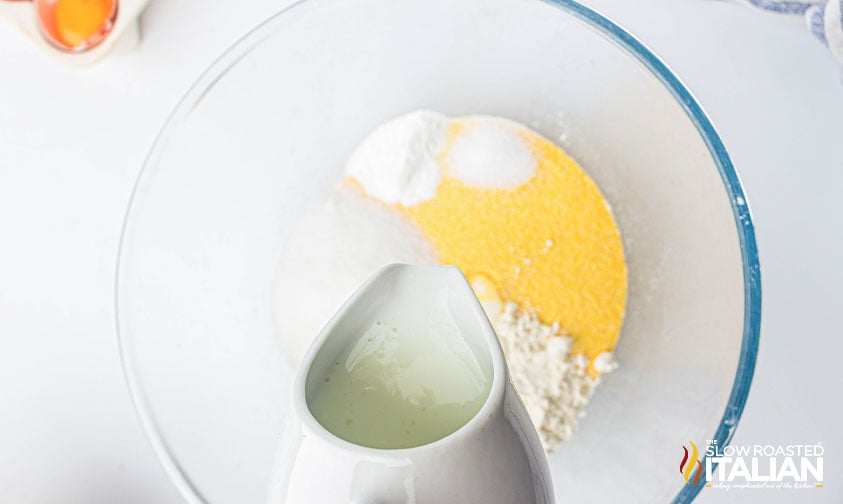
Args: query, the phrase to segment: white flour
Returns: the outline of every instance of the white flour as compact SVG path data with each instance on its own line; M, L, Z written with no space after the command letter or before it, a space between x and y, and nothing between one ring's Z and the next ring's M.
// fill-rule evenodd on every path
M516 304L508 303L503 311L493 322L505 354L512 382L522 400L546 450L551 451L574 432L580 418L585 415L584 409L600 381L600 377L592 378L587 373L589 362L587 356L571 354L573 340L560 331L558 324L547 326L538 321L537 316L520 311ZM594 360L595 369L603 373L610 372L617 367L611 353L603 353Z
M423 110L419 110L396 118L378 127L364 139L349 159L346 172L360 183L368 194L383 202L408 206L417 204L435 196L441 178L440 167L435 157L444 144L448 118L440 113Z

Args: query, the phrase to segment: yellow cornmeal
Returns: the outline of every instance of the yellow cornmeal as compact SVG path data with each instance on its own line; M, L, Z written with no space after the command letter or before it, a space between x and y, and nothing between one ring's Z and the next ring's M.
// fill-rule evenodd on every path
M396 206L416 224L438 252L441 263L459 266L473 283L492 284L503 302L513 302L536 312L542 322L549 324L556 322L574 339L574 351L593 359L602 352L612 350L617 342L625 309L627 290L627 273L620 234L607 204L597 187L572 158L551 142L526 129L518 131L538 161L535 174L529 182L511 189L477 189L448 176L447 154L454 141L471 123L456 118L449 123L447 144L438 157L443 169L443 177L435 197L412 207Z

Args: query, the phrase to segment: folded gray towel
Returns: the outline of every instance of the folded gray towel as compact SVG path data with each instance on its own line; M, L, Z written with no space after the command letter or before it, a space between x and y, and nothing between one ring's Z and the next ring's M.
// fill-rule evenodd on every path
M760 9L783 14L800 15L805 17L809 30L827 47L838 62L843 63L843 0L740 0L744 3Z

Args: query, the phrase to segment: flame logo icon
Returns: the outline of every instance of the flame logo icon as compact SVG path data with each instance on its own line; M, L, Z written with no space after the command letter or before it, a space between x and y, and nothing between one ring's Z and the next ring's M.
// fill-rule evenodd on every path
M683 445L684 455L679 466L680 472L684 477L686 484L692 484L696 487L703 473L701 461L698 458L699 453L696 445L691 441L689 441L692 448L690 455L688 448ZM696 472L694 476L694 469L696 469ZM693 474L693 480L690 479Z

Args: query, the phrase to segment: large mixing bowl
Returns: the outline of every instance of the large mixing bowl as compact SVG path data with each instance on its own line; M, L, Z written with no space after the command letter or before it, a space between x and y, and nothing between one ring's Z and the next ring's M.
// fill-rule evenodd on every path
M251 504L263 502L277 442L287 415L292 375L274 321L273 292L277 263L293 223L305 212L320 204L341 176L347 156L370 129L389 118L420 107L457 115L480 113L504 116L528 125L565 147L594 179L611 204L622 233L630 274L628 311L616 355L621 365L599 388L577 433L549 458L559 502L688 502L705 484L687 483L677 469L689 440L704 448L707 439L727 444L740 417L751 381L759 335L760 295L758 260L746 200L724 147L700 107L674 75L639 42L611 22L571 0L312 0L301 2L268 20L229 50L191 88L161 132L140 175L127 215L121 244L116 289L118 330L128 382L146 432L171 478L190 502Z

